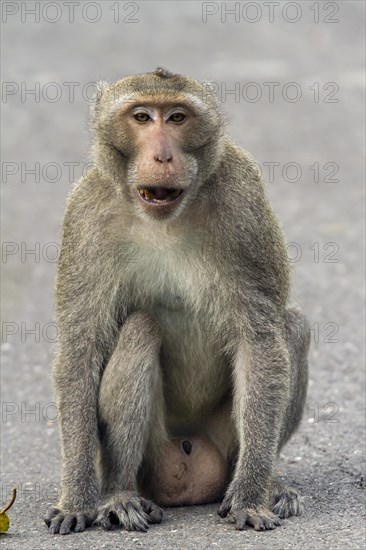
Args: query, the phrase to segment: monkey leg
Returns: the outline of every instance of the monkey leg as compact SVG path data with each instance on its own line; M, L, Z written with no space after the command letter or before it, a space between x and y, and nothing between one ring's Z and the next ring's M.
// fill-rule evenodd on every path
M117 345L102 377L99 395L99 420L100 442L99 465L103 502L98 511L97 523L110 530L113 522L130 530L146 531L149 523L160 523L162 516L162 510L152 502L139 496L137 488L137 475L150 434L153 433L155 445L162 446L167 438L165 431L162 382L159 361L161 337L158 325L150 315L142 312L136 312L127 319L122 328Z
M290 400L287 407L284 419L279 449L286 443L297 428L301 420L305 404L308 376L308 353L310 341L310 331L309 324L305 316L301 312L296 309L288 309L286 313L286 336L290 354L291 364L291 389ZM286 518L295 515L301 515L303 508L299 495L295 490L278 481L273 479L270 484L269 490L270 496L270 510L281 518Z

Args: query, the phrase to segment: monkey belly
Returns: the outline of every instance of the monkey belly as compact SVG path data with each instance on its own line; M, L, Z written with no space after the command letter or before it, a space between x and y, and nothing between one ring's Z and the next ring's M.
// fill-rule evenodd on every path
M218 405L223 401L230 391L230 381L229 366L222 355L218 344L214 342L202 325L184 312L165 312L157 317L163 332L163 337L160 357L163 374L164 392L168 425L176 427L175 432L179 434L186 433L183 427L196 424L198 429L194 430L195 433L201 433L200 426L204 425Z
M224 458L212 441L206 436L177 437L169 441L156 466L151 485L153 497L156 502L165 506L193 505L214 502L222 498L226 483L226 466Z

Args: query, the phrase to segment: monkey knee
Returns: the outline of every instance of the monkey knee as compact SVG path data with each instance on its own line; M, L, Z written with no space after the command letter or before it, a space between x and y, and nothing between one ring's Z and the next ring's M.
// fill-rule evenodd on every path
M99 393L99 405L103 408L109 408L109 401L118 402L126 392L125 388L129 388L131 393L145 395L147 387L155 387L160 375L159 370L159 353L161 341L160 329L156 321L149 314L139 311L130 315L123 325L115 348L103 372Z

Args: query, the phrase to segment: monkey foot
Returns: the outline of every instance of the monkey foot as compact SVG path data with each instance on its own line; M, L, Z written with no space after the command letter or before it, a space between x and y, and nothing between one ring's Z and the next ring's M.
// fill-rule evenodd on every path
M59 534L63 535L68 534L73 531L74 533L81 532L91 525L96 515L96 512L85 511L81 511L70 513L65 512L61 509L55 507L51 507L44 518L44 520L49 529L50 534Z
M291 516L301 515L303 511L303 505L297 492L293 489L285 486L278 482L274 482L273 492L271 498L271 509L273 513L277 515L281 518L287 518Z
M220 507L218 512L221 517L225 517L228 516L235 524L235 528L238 530L245 530L248 524L253 527L257 531L271 530L278 526L282 525L282 522L279 517L263 507L253 508L233 509L227 510L227 508Z
M131 491L127 491L111 496L98 510L98 515L95 523L101 525L104 529L109 530L115 525L119 526L131 531L147 531L150 523L160 523L162 519L163 513L161 509L156 504L149 500L143 498Z

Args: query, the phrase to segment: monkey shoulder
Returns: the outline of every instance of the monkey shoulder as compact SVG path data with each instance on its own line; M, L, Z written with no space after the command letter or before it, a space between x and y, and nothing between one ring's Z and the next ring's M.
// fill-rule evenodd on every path
M222 160L214 179L214 191L213 195L222 227L227 226L229 232L236 241L239 233L241 237L240 241L246 244L246 239L267 238L271 240L275 234L277 240L281 240L282 236L277 219L268 200L266 189L261 174L260 166L249 153L230 140L227 140Z
M288 293L290 273L285 239L279 223L268 199L260 168L258 164L249 153L229 140L226 147L223 160L217 174L215 200L217 201L216 210L220 219L216 220L217 231L224 235L224 252L229 254L229 258L244 274L248 273L252 279L258 282L258 288L266 290L269 285L273 285L284 298Z
M95 278L99 265L104 265L110 248L107 241L109 220L111 215L112 192L107 181L103 181L103 177L97 169L93 168L77 182L68 198L63 222L61 251L58 266L58 279L69 274L69 279L66 278L65 282L78 277L87 279L89 271Z
M64 219L64 223L71 222L83 224L105 208L110 201L113 190L111 187L109 179L104 176L95 166L88 173L79 179L74 186L68 198L66 205L66 210Z

